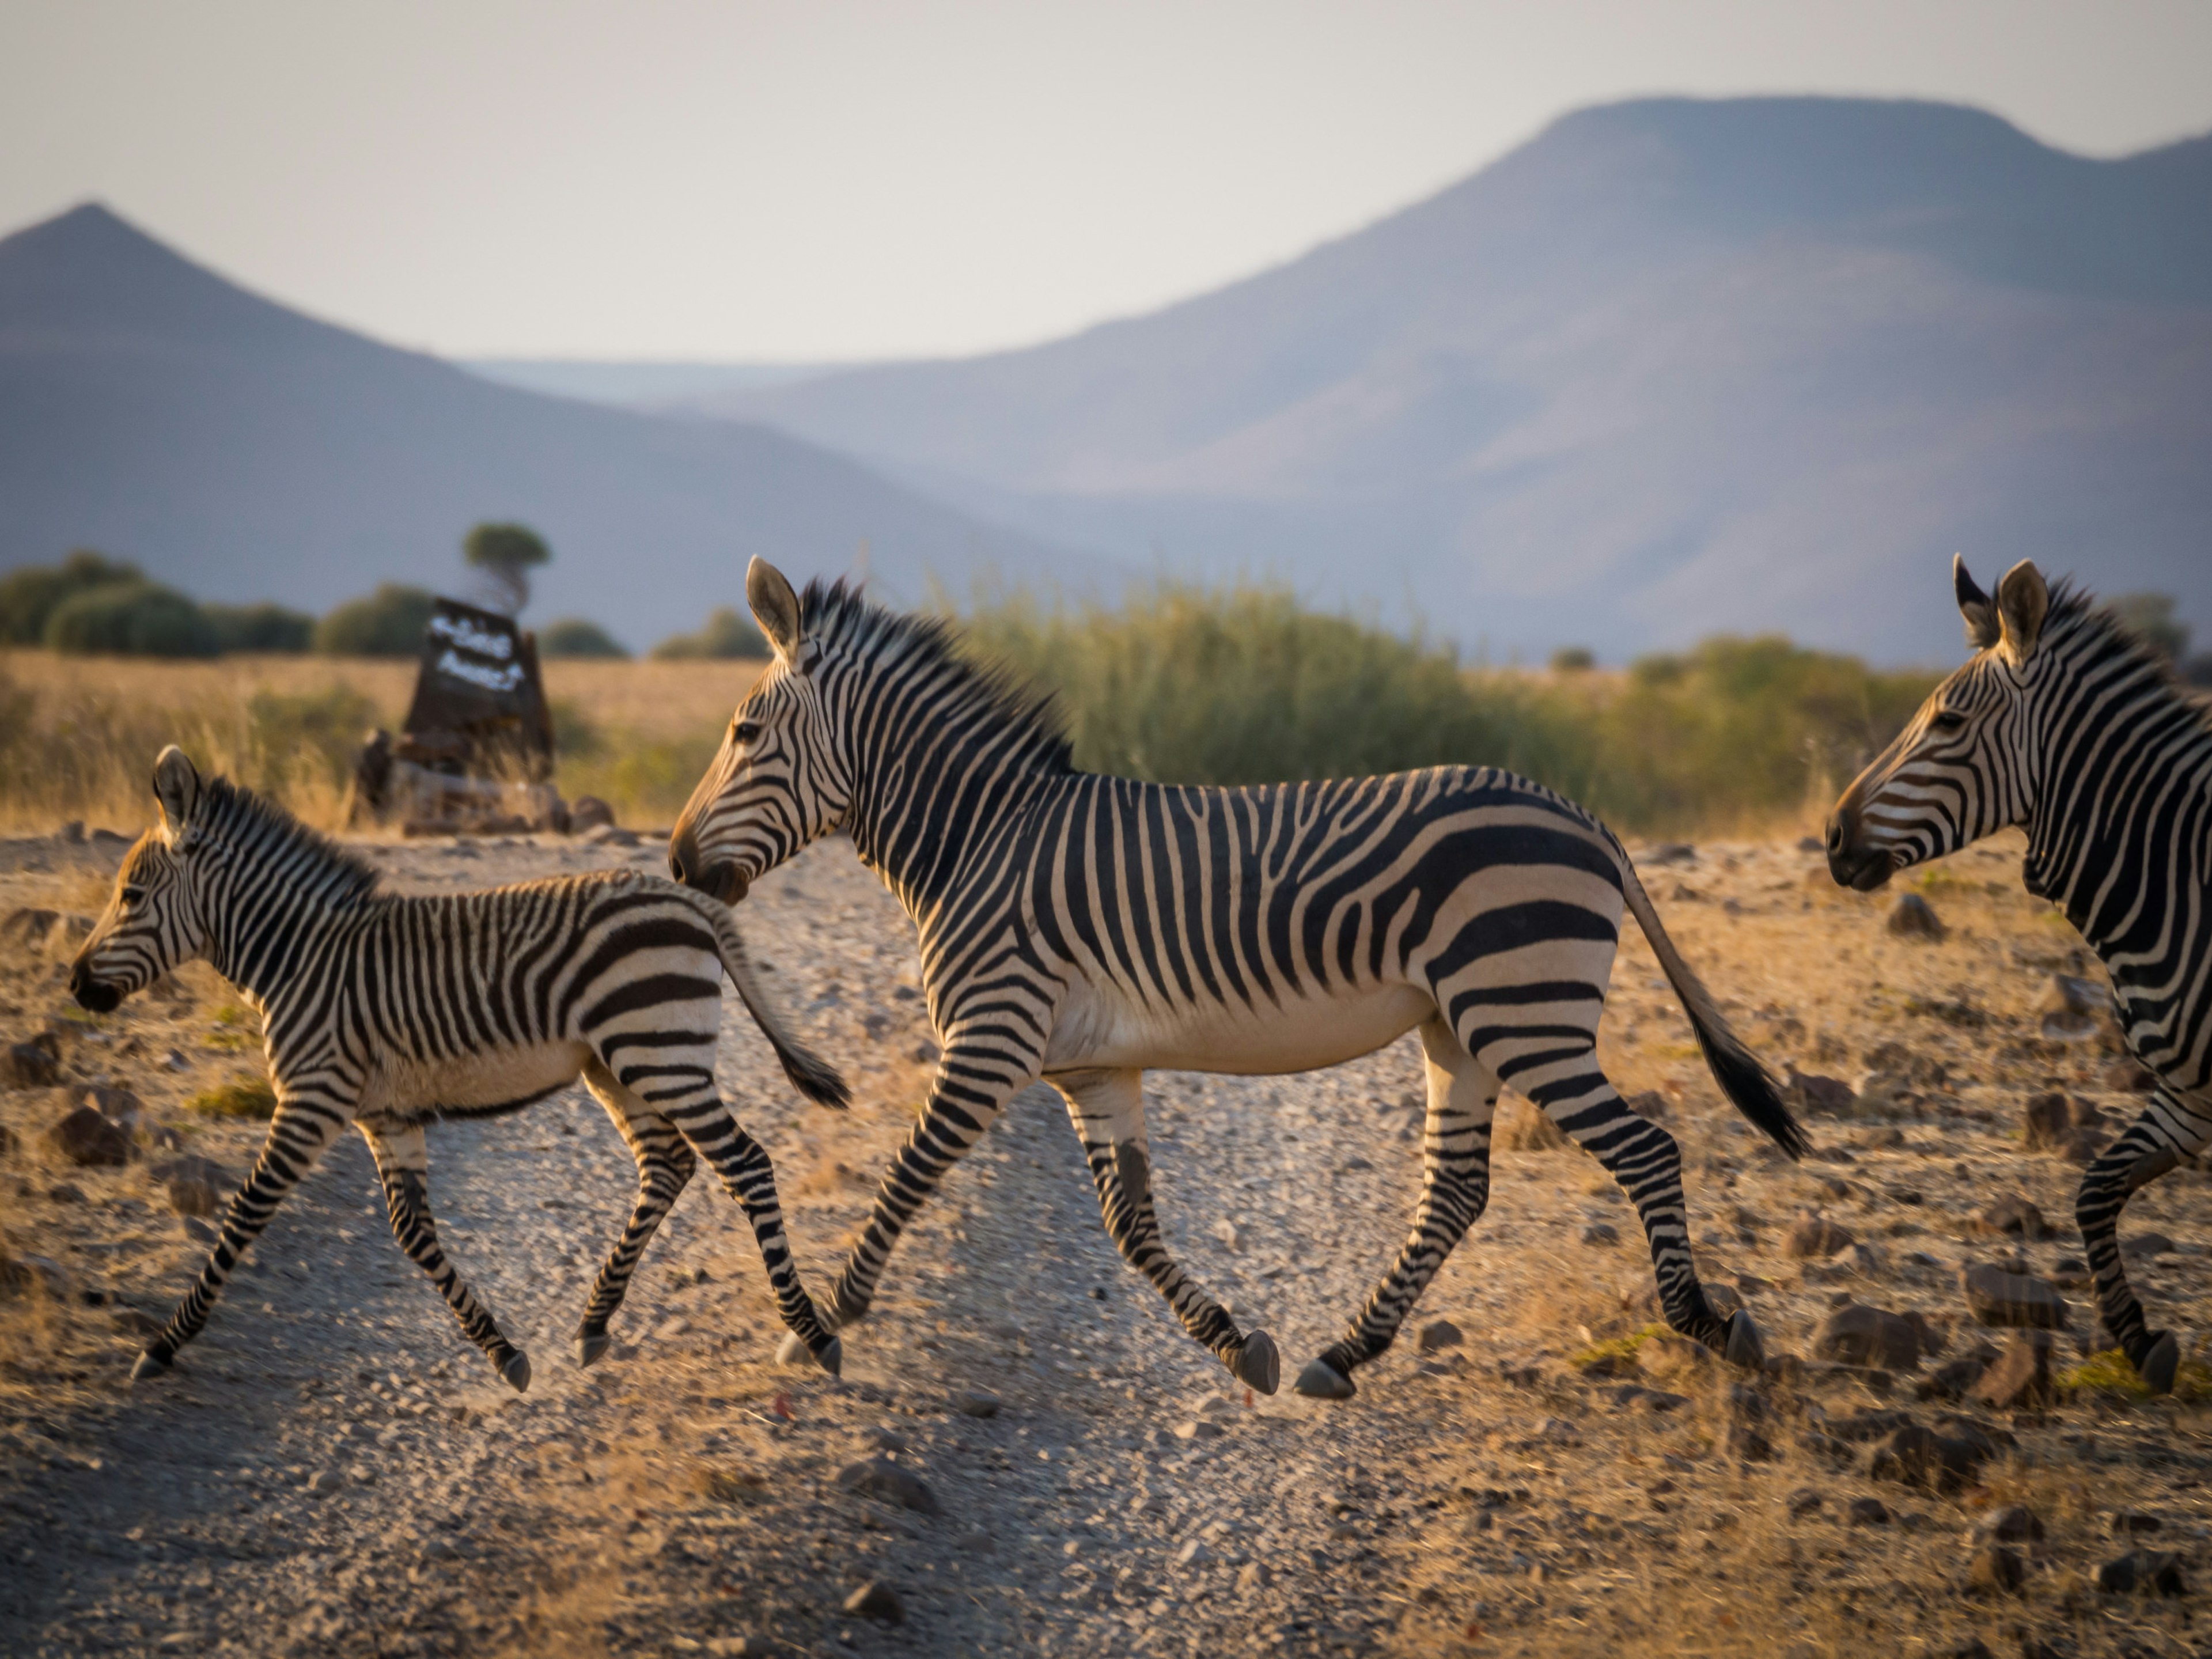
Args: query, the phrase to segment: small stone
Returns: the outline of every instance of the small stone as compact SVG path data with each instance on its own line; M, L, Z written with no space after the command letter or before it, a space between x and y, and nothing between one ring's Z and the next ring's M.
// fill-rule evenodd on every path
M1792 1225L1784 1241L1784 1254L1796 1259L1826 1259L1856 1242L1850 1231L1817 1213L1808 1213Z
M1239 1594L1250 1595L1265 1589L1268 1583L1268 1576L1265 1568L1257 1560L1246 1563L1240 1570L1236 1579L1236 1589Z
M158 1334L163 1327L161 1322L139 1310L127 1307L116 1310L111 1316L111 1322L116 1329L128 1335L144 1338Z
M604 826L611 826L617 822L612 808L603 799L586 794L569 804L568 811L568 830L571 835L580 835Z
M2118 1035L2113 1016L2110 990L2103 982L2067 975L2054 974L2033 1011L2040 1020L2040 1033L2046 1040L2074 1042L2090 1040L2107 1031L2117 1040Z
M2148 1093L2156 1086L2157 1076L2130 1056L2122 1055L2108 1063L2100 1077L2103 1087L2109 1091L2122 1093Z
M86 1195L82 1188L70 1182L58 1182L47 1188L47 1196L51 1202L64 1205L76 1205L86 1202Z
M1764 1462L1772 1460L1776 1455L1775 1448L1764 1434L1745 1423L1736 1422L1729 1425L1726 1436L1725 1447L1729 1455L1745 1462Z
M715 1659L750 1659L761 1650L753 1646L747 1637L741 1636L709 1638L703 1643L704 1650Z
M2041 1541L2045 1536L2045 1526L2034 1510L2026 1504L2015 1504L2003 1506L1992 1511L1984 1517L1978 1528L1983 1536L2000 1542L2011 1543Z
M897 1453L908 1449L908 1442L904 1433L888 1425L881 1425L870 1431L870 1437L878 1449L889 1453Z
M1923 940L1939 940L1944 937L1946 929L1930 905L1918 894L1905 893L1898 898L1887 920L1886 927L1892 935Z
M60 918L59 914L52 909L35 907L22 907L13 910L3 919L0 919L0 944L28 953L42 953L49 936Z
M995 1395L981 1391L957 1393L952 1399L952 1407L957 1413L974 1419L985 1419L998 1417L1001 1409L1001 1401Z
M2051 1338L2039 1328L2014 1334L2000 1354L1965 1392L1967 1397L1998 1411L2037 1409L2051 1404L2056 1395L2051 1371Z
M1918 1367L1923 1352L1923 1326L1906 1317L1887 1310L1854 1303L1832 1310L1815 1331L1810 1349L1815 1358L1834 1363L1909 1371Z
M1240 1229L1232 1218L1224 1217L1217 1221L1212 1229L1212 1235L1231 1253L1241 1253L1243 1248L1243 1237Z
M1212 1565L1216 1559L1214 1553L1202 1539L1193 1537L1186 1541L1177 1551L1173 1558L1174 1565L1180 1568L1201 1568Z
M71 1163L86 1167L118 1167L130 1162L134 1152L130 1134L94 1109L80 1105L48 1129L46 1139L54 1151Z
M58 1079L58 1045L34 1042L11 1044L0 1051L0 1084L15 1088L52 1087Z
M1220 1437L1224 1431L1217 1423L1202 1419L1183 1421L1176 1425L1171 1431L1176 1438L1185 1442Z
M1966 1441L1937 1435L1923 1425L1913 1425L1895 1430L1875 1448L1869 1469L1873 1478L1948 1493L1960 1490L1974 1477L1985 1454L1977 1446Z
M1794 1097L1794 1103L1807 1110L1839 1116L1850 1116L1857 1104L1857 1094L1847 1083L1832 1077L1812 1073L1801 1073L1791 1065L1787 1071L1787 1088Z
M2124 1510L2116 1512L2112 1518L2111 1530L2113 1536L2132 1536L2155 1533L2162 1529L2163 1522L2160 1516L2142 1511Z
M1976 1317L1987 1326L2062 1329L2068 1322L2069 1309L2057 1290L2042 1279L1985 1264L1966 1270L1961 1276L1966 1303Z
M306 1489L312 1494L317 1496L328 1496L339 1491L343 1484L343 1479L336 1471L326 1469L314 1473L306 1482Z
M2113 1595L2149 1595L2169 1598L2187 1593L2178 1553L2152 1551L2138 1548L2099 1567L2094 1584L2100 1593Z
M1863 1497L1852 1500L1846 1510L1847 1523L1855 1526L1881 1526L1889 1524L1892 1514L1879 1499L1870 1497Z
M883 1459L867 1459L846 1466L835 1479L841 1487L908 1510L934 1516L942 1512L930 1488L909 1470Z
M1996 1655L1980 1638L1970 1638L1944 1650L1944 1659L1996 1659Z
M902 1601L894 1590L879 1581L871 1579L856 1589L842 1602L842 1609L847 1614L871 1619L881 1623L892 1625L903 1624L905 1616Z
M1423 1354L1433 1353L1460 1346L1463 1340L1463 1332L1449 1319L1438 1319L1423 1327L1417 1339L1417 1350Z
M1982 1210L1974 1219L1974 1231L1987 1236L2011 1236L2029 1242L2039 1242L2048 1236L2049 1229L2039 1207L2025 1197L2016 1194L1996 1200Z
M2031 1097L2023 1109L2024 1140L2027 1150L2064 1153L2076 1143L2083 1131L2097 1131L2105 1121L2103 1112L2093 1103L2060 1091L2051 1091Z
M1585 1226L1581 1234L1581 1242L1587 1245L1608 1246L1617 1245L1619 1242L1619 1231L1609 1223L1597 1222Z
M1987 1543L1972 1552L1966 1571L1968 1589L1982 1594L2007 1595L2016 1593L2026 1577L2026 1563L2020 1552L2004 1544Z
M1807 1487L1795 1490L1790 1494L1786 1502L1787 1511L1792 1519L1799 1519L1819 1511L1823 1508L1826 1501L1825 1494L1818 1489Z
M2147 1258L2172 1254L2176 1248L2173 1240L2162 1233L2152 1232L2133 1237L2122 1242L2120 1249L2124 1256L2130 1258Z

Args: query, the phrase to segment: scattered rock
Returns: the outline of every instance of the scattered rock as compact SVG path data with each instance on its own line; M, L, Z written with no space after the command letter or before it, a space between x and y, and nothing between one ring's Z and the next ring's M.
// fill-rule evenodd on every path
M313 1495L319 1497L328 1496L339 1491L343 1484L343 1477L333 1470L325 1469L314 1473L306 1482L306 1490Z
M1619 1231L1609 1223L1597 1222L1585 1226L1580 1236L1582 1243L1587 1245L1607 1246L1617 1245L1619 1242Z
M1624 1103L1632 1111L1648 1121L1663 1122L1671 1118L1672 1108L1667 1097L1658 1090L1643 1091L1625 1097Z
M143 1103L135 1093L126 1089L88 1085L75 1089L70 1097L74 1103L91 1107L126 1131L135 1132L143 1117Z
M70 1182L59 1182L50 1187L47 1191L47 1198L54 1203L66 1205L82 1204L86 1201L86 1196L82 1189Z
M2124 1510L2115 1512L2112 1519L2111 1530L2113 1536L2132 1536L2155 1533L2162 1529L2163 1521L2159 1516L2142 1511Z
M1802 1518L1822 1510L1826 1501L1825 1494L1817 1489L1808 1487L1797 1489L1790 1493L1786 1501L1787 1512L1793 1518Z
M58 912L44 908L23 907L14 909L0 921L0 945L30 952L41 951L54 926L60 919Z
M1193 1419L1177 1424L1172 1431L1175 1438L1184 1441L1220 1437L1224 1431L1218 1423L1204 1419Z
M2015 1194L1999 1200L1984 1208L1974 1218L1974 1231L1987 1236L2013 1236L2028 1242L2038 1242L2048 1236L2049 1229L2039 1207L2023 1196Z
M64 1158L81 1167L118 1167L131 1161L134 1150L130 1133L95 1109L81 1104L48 1129L46 1138L51 1147Z
M1990 1595L2008 1595L2017 1593L2026 1577L2026 1562L2019 1551L2007 1545L1989 1542L1972 1551L1966 1567L1966 1583L1970 1591Z
M1999 1350L1983 1342L1958 1358L1948 1361L1916 1385L1916 1395L1922 1399L1957 1399L1964 1396L1999 1356Z
M21 1156L21 1144L20 1138L6 1125L0 1125L0 1162L12 1162Z
M2120 1247L2123 1255L2130 1258L2154 1257L2172 1253L2176 1248L2173 1241L2166 1235L2152 1232L2136 1236L2123 1241Z
M866 1497L919 1513L934 1516L942 1512L932 1490L910 1470L882 1458L863 1460L847 1466L836 1476L837 1486Z
M1703 1285L1708 1305L1717 1317L1726 1320L1744 1308L1743 1297L1737 1288L1724 1282L1709 1281Z
M879 1451L894 1454L908 1449L908 1437L896 1428L888 1425L879 1425L869 1431L869 1437Z
M1887 1526L1892 1519L1891 1512L1879 1499L1870 1497L1861 1497L1851 1501L1846 1511L1847 1523L1855 1526Z
M58 1079L58 1043L49 1037L12 1044L0 1050L0 1085L20 1089L52 1086Z
M997 1417L1001 1410L1001 1401L994 1395L981 1390L957 1394L952 1397L952 1408L959 1413L972 1418L987 1419Z
M616 818L613 810L605 800L594 796L584 795L570 803L568 808L568 829L571 835L581 835L596 829L615 825Z
M1940 1436L1923 1425L1914 1425L1897 1429L1876 1447L1869 1468L1872 1478L1942 1492L1954 1492L1972 1481L1985 1455L1980 1448L1965 1440Z
M2119 1039L2109 989L2103 982L2063 974L2054 974L2036 1006L2041 1035L2047 1040L2079 1042L2108 1036L2117 1048Z
M2028 1150L2051 1152L2075 1163L2089 1163L2104 1142L2105 1114L2093 1103L2060 1091L2050 1091L2030 1097L2023 1111L2025 1142Z
M2178 1553L2152 1551L2137 1548L2100 1567L2094 1581L2099 1592L2112 1595L2152 1595L2165 1597L2180 1596L2187 1593Z
M2025 1504L2014 1504L1993 1510L1982 1520L1978 1529L1983 1536L2000 1542L2009 1543L2041 1541L2045 1536L2045 1526L2033 1509Z
M1996 1358L1966 1391L1967 1397L1996 1410L2006 1411L2040 1408L2053 1402L2055 1393L2051 1370L2051 1337L2040 1329L2023 1332L2013 1337Z
M1417 1340L1418 1351L1425 1354L1435 1352L1460 1346L1464 1339L1463 1331L1449 1319L1439 1319L1422 1327Z
M1855 1243L1854 1236L1845 1228L1817 1213L1807 1213L1792 1225L1784 1241L1784 1254L1797 1259L1826 1259Z
M1696 862L1697 853L1693 843L1660 843L1645 850L1635 861L1644 867L1688 865Z
M2130 1056L2123 1055L2113 1060L2105 1067L2100 1078L2101 1085L2108 1091L2124 1093L2148 1093L2156 1086L2157 1079L2154 1073Z
M1848 1084L1830 1076L1799 1073L1793 1064L1787 1066L1787 1088L1796 1104L1804 1110L1848 1117L1857 1105L1857 1094Z
M1930 905L1918 894L1906 893L1899 896L1891 910L1886 922L1887 930L1894 936L1925 940L1941 940L1947 931Z
M903 1624L905 1617L902 1603L894 1590L880 1581L871 1579L856 1589L843 1601L842 1610L848 1615L864 1617L888 1625Z
M1173 1558L1174 1565L1182 1568L1199 1568L1212 1565L1216 1559L1215 1553L1201 1539L1194 1537L1187 1540L1177 1551Z
M1976 1317L1987 1326L2058 1329L2067 1326L2069 1306L2056 1288L2042 1279L1986 1264L1965 1270L1961 1276L1967 1304Z
M1266 1588L1268 1583L1268 1575L1261 1564L1255 1560L1246 1563L1239 1571L1236 1582L1237 1590L1241 1594L1252 1594Z
M1923 1353L1924 1323L1887 1310L1853 1303L1832 1310L1815 1332L1810 1349L1815 1358L1836 1363L1908 1371L1917 1368Z
M1232 1254L1243 1252L1243 1237L1235 1220L1225 1217L1217 1221L1212 1230L1213 1234Z
M1725 1438L1725 1449L1729 1455L1747 1462L1771 1461L1777 1455L1772 1443L1764 1434L1747 1423L1738 1421L1729 1424Z

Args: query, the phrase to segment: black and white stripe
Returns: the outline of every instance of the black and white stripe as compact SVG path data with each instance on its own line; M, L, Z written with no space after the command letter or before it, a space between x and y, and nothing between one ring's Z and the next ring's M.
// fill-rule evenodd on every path
M440 1116L491 1115L525 1107L582 1078L635 1154L640 1188L631 1219L599 1274L576 1338L580 1364L598 1358L641 1253L702 1157L749 1216L785 1323L834 1371L841 1350L801 1285L784 1237L770 1160L724 1107L713 1078L726 970L798 1087L815 1100L843 1105L842 1079L783 1031L757 987L727 909L659 878L622 872L554 879L472 894L410 897L379 893L375 872L270 804L219 778L204 781L173 745L157 760L155 781L164 818L125 857L109 906L73 965L70 986L82 1005L101 1012L184 962L204 957L260 1010L276 1109L256 1166L229 1206L201 1278L142 1354L133 1376L161 1371L202 1327L236 1264L287 1194L349 1123L358 1128L374 1155L398 1244L435 1284L464 1330L515 1389L526 1387L531 1368L441 1249L428 1203L425 1123Z
M1264 1333L1246 1333L1169 1257L1154 1215L1139 1079L1148 1066L1261 1074L1337 1064L1419 1030L1429 1080L1423 1192L1412 1232L1363 1310L1297 1380L1301 1391L1336 1398L1352 1393L1351 1372L1387 1349L1414 1300L1486 1202L1492 1115L1502 1084L1511 1082L1607 1166L1638 1206L1668 1317L1679 1330L1747 1359L1757 1349L1749 1322L1725 1328L1708 1304L1691 1264L1675 1140L1627 1109L1596 1064L1596 1033L1624 908L1633 913L1689 1011L1705 1052L1732 1100L1786 1148L1800 1139L1769 1078L1735 1040L1671 945L1618 841L1588 813L1543 787L1492 769L1445 768L1387 777L1240 788L1171 787L1081 774L1038 703L964 660L944 625L884 612L836 586L795 595L781 575L756 560L748 593L779 659L737 712L723 749L678 825L671 860L680 878L727 900L823 832L842 827L917 922L929 1010L944 1046L926 1109L890 1168L839 1283L831 1313L842 1322L866 1310L900 1231L1017 1091L1042 1076L1063 1095L1085 1146L1107 1226L1126 1260L1164 1294L1188 1331L1249 1384L1273 1390L1277 1355Z
M1990 600L1956 559L1954 588L1977 655L1939 685L1896 741L1844 793L1828 824L1829 864L1838 881L1867 890L1903 869L2014 824L2030 839L2022 873L2027 891L2054 901L2106 963L2126 1045L2157 1080L2148 1107L2084 1173L2075 1206L2105 1322L2145 1380L2161 1393L2172 1386L2180 1352L2171 1334L2150 1330L2127 1280L2115 1233L2118 1215L2133 1192L2212 1142L2212 721L2179 689L2165 663L2083 593L2046 582L2032 562L2014 566Z

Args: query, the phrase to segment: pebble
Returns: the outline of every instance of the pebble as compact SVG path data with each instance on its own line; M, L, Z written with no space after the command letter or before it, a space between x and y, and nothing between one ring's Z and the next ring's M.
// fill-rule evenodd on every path
M2187 1593L2179 1554L2137 1548L2099 1567L2095 1578L2097 1590L2110 1595L2147 1595L2173 1598Z
M2162 1233L2152 1232L2136 1236L2121 1242L2122 1255L2130 1258L2154 1257L2172 1253L2176 1248L2173 1240Z
M1581 1242L1587 1245L1616 1246L1619 1242L1619 1231L1612 1224L1599 1222L1586 1225L1581 1232Z
M92 1107L79 1104L48 1129L46 1138L50 1147L69 1162L81 1167L119 1167L130 1162L135 1151L128 1132Z
M343 1477L333 1470L325 1469L313 1474L305 1483L306 1490L316 1496L328 1496L339 1491L343 1484Z
M1906 893L1899 896L1892 908L1886 921L1887 931L1894 936L1923 940L1941 940L1947 931L1933 908L1923 897L1917 894Z
M904 1434L891 1425L881 1425L870 1431L870 1437L878 1449L890 1453L902 1452L908 1449L908 1441Z
M1187 1540L1176 1553L1173 1558L1174 1565L1182 1568L1201 1568L1212 1565L1216 1559L1215 1553L1202 1539L1194 1537Z
M1857 1103L1857 1093L1843 1080L1825 1075L1799 1073L1793 1065L1787 1067L1787 1088L1794 1097L1794 1103L1804 1109L1840 1116L1850 1115Z
M1449 1319L1438 1319L1423 1326L1417 1339L1417 1350L1424 1355L1461 1346L1464 1339L1462 1329Z
M2069 1306L2056 1288L2039 1278L2008 1272L1996 1266L1982 1265L1962 1271L1962 1285L1970 1310L1985 1326L2063 1329L2068 1322Z
M846 1466L836 1477L838 1486L908 1510L934 1516L942 1512L931 1488L910 1470L883 1459L866 1459Z
M1847 1523L1856 1526L1880 1526L1888 1524L1892 1518L1891 1511L1878 1499L1871 1497L1863 1497L1852 1500L1846 1511Z
M1786 1502L1787 1511L1792 1518L1801 1518L1820 1511L1825 1505L1826 1495L1818 1489L1808 1487L1796 1489L1790 1493Z
M1925 1348L1933 1346L1924 1320L1873 1306L1852 1303L1832 1310L1816 1329L1810 1346L1814 1357L1835 1363L1900 1370L1917 1369Z
M902 1603L894 1590L878 1580L869 1580L855 1589L843 1601L842 1609L847 1614L866 1618L885 1624L903 1624L905 1617Z
M2131 1536L2155 1533L2162 1529L2163 1522L2160 1516L2143 1511L2124 1510L2114 1512L2111 1524L2111 1531L2113 1536Z
M1983 1594L2009 1595L2019 1591L2026 1576L2026 1562L2019 1551L2005 1544L1987 1543L1972 1551L1968 1560L1966 1577L1969 1589Z
M1897 1429L1876 1446L1869 1471L1875 1480L1887 1480L1947 1493L1959 1491L1973 1479L1986 1455L1982 1448L1965 1439L1941 1436L1923 1425L1911 1425Z
M1792 1224L1783 1243L1785 1255L1796 1259L1826 1259L1856 1243L1852 1232L1817 1212L1805 1214Z
M0 1084L20 1089L52 1086L58 1079L58 1044L50 1038L12 1044L0 1050Z
M975 1391L960 1393L953 1396L951 1403L954 1410L963 1415L981 1419L995 1419L1000 1413L1003 1405L999 1397L988 1392Z
M1996 1509L1984 1516L1977 1529L1981 1535L1997 1541L2009 1543L2041 1541L2045 1536L2045 1525L2033 1510L2027 1504L2013 1504Z
M2057 1091L2032 1096L2022 1110L2026 1149L2054 1153L2070 1162L2087 1164L2102 1146L2105 1138L2104 1113L2093 1103Z
M2013 1236L2027 1242L2038 1242L2047 1237L2050 1231L2039 1208L2023 1196L2014 1194L1985 1206L1974 1218L1974 1230L1986 1236Z
M1966 1396L1995 1410L2008 1411L2038 1408L2052 1404L2056 1394L2051 1371L2051 1340L2046 1332L2038 1329L2014 1335L1995 1361L1965 1390Z

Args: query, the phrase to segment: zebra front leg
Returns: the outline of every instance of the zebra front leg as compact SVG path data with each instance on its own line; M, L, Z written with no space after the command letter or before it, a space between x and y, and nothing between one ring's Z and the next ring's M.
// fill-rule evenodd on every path
M1443 1019L1432 1018L1420 1027L1427 1091L1423 1188L1412 1227L1393 1266L1342 1337L1303 1369L1294 1386L1297 1392L1315 1398L1345 1399L1357 1392L1351 1372L1388 1350L1413 1305L1487 1204L1492 1114L1500 1084L1487 1068L1468 1054Z
M441 1295L464 1333L478 1346L503 1379L519 1392L526 1390L532 1376L528 1356L507 1340L487 1307L461 1277L439 1243L427 1195L427 1142L420 1126L381 1130L364 1122L358 1127L374 1157L386 1199L392 1229L401 1250L426 1274Z
M1063 1097L1097 1186L1105 1228L1127 1266L1146 1276L1167 1300L1188 1334L1218 1357L1237 1380L1264 1394L1273 1395L1279 1385L1279 1358L1274 1342L1263 1330L1242 1334L1226 1310L1196 1285L1169 1253L1161 1237L1152 1201L1141 1091L1141 1071L1117 1069L1061 1073L1048 1079Z
M2182 1106L2161 1089L2139 1118L2086 1170L2077 1193L2075 1215L2096 1286L2100 1316L2143 1380L2157 1395L2171 1392L2178 1370L2180 1349L2172 1332L2150 1330L2128 1280L2117 1238L2118 1218L2131 1194L2212 1141L2212 1122Z
M606 1326L623 1303L637 1264L659 1225L684 1189L696 1168L696 1157L668 1120L621 1085L595 1058L586 1065L584 1079L634 1153L638 1172L637 1199L625 1231L599 1273L586 1310L575 1334L579 1367L589 1367L611 1346Z
M240 1260L293 1188L310 1170L348 1117L345 1107L319 1098L282 1097L254 1168L226 1210L220 1235L192 1290L180 1302L162 1329L144 1348L130 1373L132 1382L167 1371L178 1351L199 1333Z

